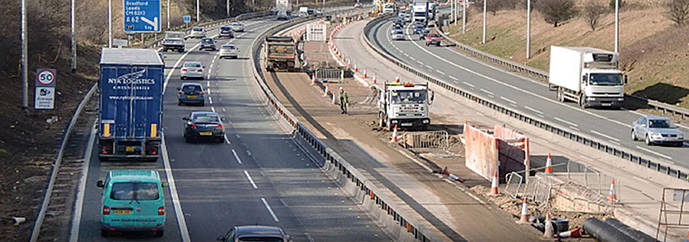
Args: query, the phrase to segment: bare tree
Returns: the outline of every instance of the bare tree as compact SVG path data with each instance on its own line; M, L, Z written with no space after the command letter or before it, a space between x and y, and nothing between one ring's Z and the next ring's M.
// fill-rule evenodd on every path
M607 14L606 6L599 1L595 0L589 0L584 4L583 11L583 16L585 19L588 25L591 27L592 31L595 31L599 20L606 12Z
M517 4L517 0L485 0L486 1L486 9L488 13L489 11L492 15L496 15L497 11L505 9L513 9L515 8ZM483 10L483 2L484 0L477 0L475 4L472 5L476 6L476 8L480 9L481 13Z
M578 12L575 4L574 0L547 0L543 1L538 1L536 4L536 9L544 15L544 20L548 23L550 23L557 27L559 23L563 22L572 18L576 16Z
M689 0L668 0L666 4L667 13L667 17L674 22L680 27L686 23L689 16Z

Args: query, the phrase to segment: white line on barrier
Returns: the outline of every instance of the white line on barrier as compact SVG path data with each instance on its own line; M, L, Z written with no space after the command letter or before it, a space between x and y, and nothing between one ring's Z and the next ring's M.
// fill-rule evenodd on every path
M465 81L463 81L464 84L473 88L474 87L476 86L472 84Z
M488 93L486 94L494 95L494 93L482 88L480 90L483 92Z
M161 154L168 183L168 187L169 187L173 205L175 209L175 212L181 236L183 242L191 241L185 219L184 214L182 210L181 205L171 169L171 164L170 166L169 160L164 134L163 134L161 146L162 152Z
M264 205L271 215L276 223L280 221L279 220L269 205L265 199L266 198L261 198L262 201Z
M524 108L534 112L538 114L541 114L542 116L543 112L541 112L541 111L534 108L528 106L524 106Z
M240 164L242 164L241 160L238 156L235 150L233 149L232 148L232 152L234 156L235 157L237 162Z
M505 101L509 102L513 104L517 104L517 102L508 98L507 98L503 96L502 96L499 98Z
M85 153L84 159L79 186L78 187L76 196L77 198L75 202L74 211L72 222L72 229L71 227L69 242L77 242L79 237L79 233L81 222L81 218L83 209L83 205L90 163L92 151L95 142L96 126L97 122L94 123L90 130L90 134L89 139Z
M662 157L667 159L672 160L673 158L671 157L658 152L653 151L649 149L644 148L637 145L636 148L640 149L645 151ZM674 166L675 163L671 161L670 161Z
M620 140L616 138L610 136L602 133L595 130L591 130L591 132L598 135L615 141L619 142Z
M556 116L554 117L553 118L553 119L567 124L571 126L578 127L578 124L576 124L572 122L565 120Z
M258 189L258 188L254 181L248 172L249 171L244 170L244 173L254 189Z

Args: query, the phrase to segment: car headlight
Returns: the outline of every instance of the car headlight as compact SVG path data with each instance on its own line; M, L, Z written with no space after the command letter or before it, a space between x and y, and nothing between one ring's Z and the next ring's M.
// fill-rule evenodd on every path
M395 123L394 124L398 123L398 120L392 120L391 123Z
M676 136L681 139L682 137L683 139L683 134L681 133Z
M429 120L423 120L423 123L429 123Z
M650 136L655 138L659 138L663 136L662 135L661 133L650 133Z

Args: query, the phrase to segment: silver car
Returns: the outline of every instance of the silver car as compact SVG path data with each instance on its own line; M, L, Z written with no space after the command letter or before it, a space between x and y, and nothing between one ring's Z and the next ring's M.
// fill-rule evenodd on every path
M235 45L229 44L228 45L224 45L220 48L219 53L219 58L221 59L226 58L230 58L237 59L238 57L239 50Z
M203 27L194 27L191 32L190 35L191 38L205 38L205 31Z
M188 61L184 62L181 68L180 73L181 79L196 78L204 79L204 67L200 62L196 61Z
M402 30L400 29L399 29L393 33L392 32L392 36L391 36L393 40L405 40L405 36Z
M654 116L642 116L632 125L631 136L634 141L643 139L647 145L660 144L671 144L679 147L683 146L683 134L672 122L669 118Z
M244 32L244 25L240 23L231 23L230 26L234 32Z

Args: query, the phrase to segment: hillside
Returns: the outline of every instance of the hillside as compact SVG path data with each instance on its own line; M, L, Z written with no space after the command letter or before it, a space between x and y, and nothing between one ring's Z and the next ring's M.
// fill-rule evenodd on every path
M658 5L662 1L638 1L627 5L620 11L620 54L621 68L629 74L629 82L625 89L627 93L643 96L653 99L689 108L689 37L689 27L678 27L664 16L666 10ZM471 13L467 23L467 32L461 35L461 23L450 28L451 36L461 42L495 55L547 71L550 45L578 46L588 46L610 50L614 50L614 12L609 12L601 18L596 30L593 32L582 17L577 17L557 27L545 22L538 11L533 12L531 18L531 46L532 58L525 62L526 48L526 18L524 9L498 11L496 15L487 14L487 43L482 46L482 20L481 13L471 7Z

